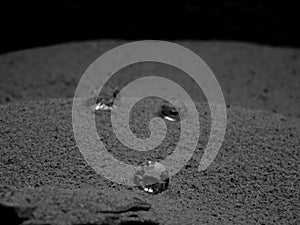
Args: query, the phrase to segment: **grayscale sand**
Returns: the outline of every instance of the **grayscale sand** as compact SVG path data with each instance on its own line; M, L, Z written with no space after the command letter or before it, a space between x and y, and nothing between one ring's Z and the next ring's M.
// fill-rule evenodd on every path
M215 72L224 91L228 113L227 129L223 145L217 157L207 170L198 173L197 168L207 142L210 129L210 115L208 105L201 101L204 96L192 90L192 94L200 101L196 103L200 114L201 133L197 147L191 160L171 180L170 187L159 195L149 195L136 188L124 186L111 182L95 172L83 158L75 142L72 127L72 97L78 81L86 66L102 52L118 44L118 42L88 42L62 45L30 50L7 54L0 57L1 84L0 93L1 98L0 113L0 181L0 211L2 218L7 219L7 224L152 224L300 224L300 154L299 85L299 50L274 48L240 43L203 42L199 43L183 42L186 46L191 45ZM143 154L131 150L121 144L113 134L109 120L109 112L97 112L96 121L99 134L111 153L118 159L135 165L149 158L160 160L171 153L180 136L178 124L167 123L169 132L161 145L154 150ZM133 113L132 131L138 136L145 137L149 136L148 121L152 118L159 103L152 100L137 105ZM161 73L162 68L149 64L143 68L150 73ZM134 77L135 67L124 71ZM281 114L272 113L273 109Z
M198 54L208 65L212 69L220 84L227 103L254 109L263 109L273 112L277 112L289 116L300 118L300 49L272 47L247 43L210 41L212 42L178 41L177 43L186 47ZM62 97L72 98L77 84L87 67L98 57L105 52L127 42L121 41L91 41L89 42L65 44L22 51L5 54L0 57L0 103L20 101L31 99L55 98ZM141 71L152 74L169 74L170 79L185 74L175 69L151 63L136 67L130 67L121 72L124 79L119 76L116 82L121 84L135 76ZM204 99L202 92L191 88L190 92L191 96ZM194 85L192 80L186 78L182 79L178 78L181 85Z

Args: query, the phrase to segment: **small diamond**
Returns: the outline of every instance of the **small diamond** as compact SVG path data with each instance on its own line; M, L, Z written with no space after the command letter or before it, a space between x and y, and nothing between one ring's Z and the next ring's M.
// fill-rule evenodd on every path
M162 105L159 113L160 117L172 122L178 122L183 119L187 114L187 109L185 105L181 101L177 100L172 100L173 103L175 103L175 106L171 105L173 104L167 103Z
M114 106L110 106L100 103L98 103L95 107L96 112L98 110L111 110L115 107Z
M176 108L165 105L164 104L161 108L160 114L163 118L172 122L180 121L180 116L176 109Z
M114 86L109 86L105 88L104 89L103 93L100 97L99 94L101 90L98 86L94 88L90 91L91 99L90 101L94 101L95 104L96 102L96 107L95 105L94 110L112 110L114 107L115 109L114 102L118 99L120 99L120 92L118 87Z
M136 173L134 176L133 180L136 185L142 190L148 193L152 194L156 194L160 193L164 191L168 188L169 182L169 175L166 168L160 163L151 161L148 161L146 165L141 166L141 167Z

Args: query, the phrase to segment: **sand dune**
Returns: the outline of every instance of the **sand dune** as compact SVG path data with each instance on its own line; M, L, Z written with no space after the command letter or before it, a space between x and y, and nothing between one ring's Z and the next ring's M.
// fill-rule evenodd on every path
M121 86L135 77L141 70L146 74L165 74L189 89L189 93L197 102L200 119L200 137L192 158L171 180L169 188L160 194L150 195L134 187L116 184L97 174L85 160L77 146L72 129L72 99L78 81L89 64L100 55L125 41L92 41L91 42L66 44L10 53L0 56L0 155L0 213L3 218L7 218L9 224L155 224L299 224L300 174L299 162L300 158L300 78L299 74L300 56L299 49L275 48L244 43L224 42L177 42L196 52L213 70L222 88L227 104L228 117L226 135L221 149L212 164L204 171L199 172L197 169L208 140L210 129L210 112L203 94L191 79L187 79L180 70L151 63L126 68L121 71L121 78L115 79L116 83ZM113 133L108 111L96 113L96 122L98 133L106 147L115 158L127 163L135 165L150 159L160 161L173 152L180 136L180 126L176 123L167 122L168 132L163 142L153 150L146 152L135 151L123 145ZM160 102L151 98L136 105L132 113L131 131L141 138L149 136L149 121L157 112Z
M228 120L226 136L218 156L207 170L198 173L197 167L207 141L210 127L209 109L205 103L197 103L200 113L201 133L197 147L192 158L182 170L172 178L170 188L158 195L149 195L136 188L115 184L95 172L85 161L77 148L72 129L72 99L50 99L38 101L30 101L0 106L1 158L1 201L1 215L10 215L11 224L80 224L252 224L256 223L295 224L299 221L299 174L300 121L264 111L252 110L239 107L228 107ZM109 113L101 112L96 114L96 122L99 134L103 139L107 147L116 158L134 164L144 160L148 157L159 159L172 152L174 145L178 139L178 125L169 123L168 127L170 131L161 145L154 150L144 154L135 153L118 142L109 127ZM140 104L136 107L132 127L137 135L147 135L147 120L153 116L156 102Z
M189 48L197 54L205 61L215 74L222 88L227 103L254 109L263 109L273 112L277 112L288 116L300 118L300 78L299 74L300 68L300 53L299 49L272 47L246 43L209 41L211 42L195 41L177 41L175 42ZM34 99L55 98L65 97L72 98L79 80L86 69L96 58L105 52L127 42L121 41L103 41L98 41L64 44L10 53L0 56L0 103L4 103ZM185 78L183 72L170 67L149 63L137 66L130 66L122 71L122 77L118 76L116 83L124 84L124 82L130 80L140 72L155 74L168 74L170 78L180 82L183 86L188 88L191 96L204 99L204 95L195 85L191 79Z

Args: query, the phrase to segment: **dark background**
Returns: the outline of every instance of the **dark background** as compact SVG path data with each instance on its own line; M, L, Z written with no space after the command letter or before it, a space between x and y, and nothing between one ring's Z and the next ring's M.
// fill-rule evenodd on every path
M65 42L98 39L125 39L129 40L146 39L165 39L169 40L180 39L215 40L230 40L252 42L276 46L289 46L300 47L299 27L300 23L299 8L295 2L283 1L266 1L234 0L208 1L163 1L159 0L147 1L102 1L10 1L0 4L1 36L0 53L8 52L14 50Z

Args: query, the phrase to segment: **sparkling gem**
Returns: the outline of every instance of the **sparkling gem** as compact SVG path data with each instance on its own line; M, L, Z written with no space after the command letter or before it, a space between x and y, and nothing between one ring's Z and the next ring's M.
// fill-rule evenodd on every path
M115 107L107 105L105 105L107 104L98 103L95 107L96 112L98 110L111 110Z
M177 112L176 108L167 106L168 105L163 105L161 108L161 113L160 111L161 116L167 120L174 122L179 121L180 121L180 117L178 112Z
M183 102L180 101L176 99L175 101L175 99L171 101L174 104L166 103L162 105L159 113L160 117L172 122L178 122L183 119L184 119L187 114L187 109Z
M97 111L98 110L111 110L115 107L114 103L118 97L119 98L120 98L120 94L119 88L115 86L111 86L103 87L103 91L101 95L99 97L100 89L100 85L99 85L90 90L91 100L89 100L94 102L93 105L96 103L96 106L93 108Z
M160 193L164 191L168 188L170 178L167 170L161 163L150 161L149 161L139 169L134 176L133 180L135 184L136 185L142 190L150 194L156 194Z

